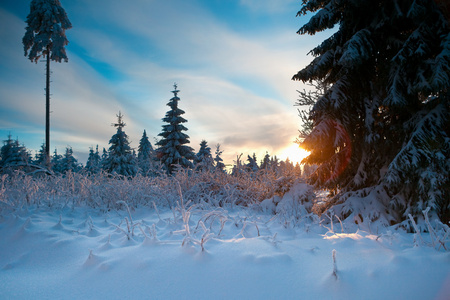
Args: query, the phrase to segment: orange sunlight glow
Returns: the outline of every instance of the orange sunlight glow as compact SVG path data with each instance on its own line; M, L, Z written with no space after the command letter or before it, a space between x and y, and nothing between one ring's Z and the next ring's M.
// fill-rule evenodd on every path
M280 159L285 160L288 158L294 165L298 162L299 163L306 157L311 153L307 151L302 148L301 148L296 144L292 144L292 145L282 150L279 156Z

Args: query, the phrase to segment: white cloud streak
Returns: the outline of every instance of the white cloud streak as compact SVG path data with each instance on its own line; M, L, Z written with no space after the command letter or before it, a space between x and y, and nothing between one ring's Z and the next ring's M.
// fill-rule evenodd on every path
M299 123L293 104L297 96L296 89L304 88L297 82L291 82L290 77L307 63L306 53L313 45L303 43L295 33L296 27L290 32L275 28L266 35L246 36L229 28L226 19L218 19L194 1L150 1L138 0L129 4L119 1L99 0L95 2L85 0L63 3L74 26L67 34L70 42L68 48L69 64L53 64L52 103L52 123L55 145L61 153L65 145L72 145L76 153L87 152L89 146L106 147L114 129L110 126L119 110L125 115L126 129L132 142L132 147L136 147L143 130L155 138L161 129L161 119L168 109L165 105L171 97L172 83L179 82L181 107L186 113L192 148L197 149L201 139L206 139L212 147L221 142L226 162L230 163L237 153L256 153L262 156L266 150L273 154L288 146L295 137ZM7 41L0 46L0 56L4 57L1 66L20 79L3 80L8 76L6 71L1 72L2 84L10 87L2 90L2 106L13 112L21 112L32 126L43 126L44 76L43 64L36 66L27 61L21 48L24 21L0 9L0 17L13 27L9 32L1 31ZM240 4L269 11L275 5L274 1L255 2L242 0ZM18 128L23 120L3 120L0 124L2 131ZM11 49L3 45L12 41L16 44ZM27 146L37 148L36 144L30 145L24 140Z

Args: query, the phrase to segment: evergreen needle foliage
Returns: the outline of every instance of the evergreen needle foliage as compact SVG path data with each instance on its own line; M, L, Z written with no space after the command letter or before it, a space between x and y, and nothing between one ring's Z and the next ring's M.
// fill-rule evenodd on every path
M330 86L315 103L309 115L313 128L300 145L312 153L305 162L318 165L317 171L311 177L311 183L337 191L337 196L333 199L339 203L351 198L349 192L366 190L360 194L362 198L375 189L380 211L389 211L390 221L398 222L406 219L409 213L416 215L428 206L433 214L446 223L450 218L450 127L449 123L450 103L450 24L437 1L429 0L361 1L305 0L298 16L311 12L315 13L307 23L299 29L298 34L312 34L338 26L338 31L309 52L315 57L310 64L293 76L294 80L309 82L314 80L321 81ZM351 209L344 213L350 215Z
M156 145L160 146L157 151L161 162L170 174L175 170L176 166L180 166L183 168L193 168L192 160L196 159L192 148L188 146L189 142L189 136L183 132L189 130L182 124L188 121L181 116L186 112L178 108L178 103L181 99L177 96L179 92L175 83L173 92L174 95L167 105L171 108L162 120L167 123L163 128L162 132L159 134L162 138Z

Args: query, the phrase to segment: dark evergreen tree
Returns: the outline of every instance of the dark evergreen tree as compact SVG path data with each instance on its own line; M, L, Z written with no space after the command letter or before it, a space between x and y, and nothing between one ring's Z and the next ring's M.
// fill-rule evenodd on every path
M55 147L54 153L52 157L51 162L52 171L57 174L62 173L62 159L63 157L57 153L57 149Z
M182 124L188 121L181 116L186 112L178 108L178 103L180 99L177 95L179 91L176 84L174 84L174 91L172 91L175 97L172 97L167 105L171 108L162 120L168 124L162 126L163 128L162 132L157 136L163 137L156 143L159 147L157 151L161 162L166 168L169 173L173 172L176 165L178 165L184 168L193 168L192 160L195 158L192 148L186 145L189 144L189 136L183 132L189 130Z
M32 0L30 6L30 11L26 21L27 25L25 34L22 41L23 41L25 55L33 62L37 63L42 56L46 58L46 144L45 149L47 161L51 161L49 152L50 146L50 59L57 62L68 61L65 48L68 43L64 30L70 29L72 26L64 9L63 9L59 0Z
M27 165L29 160L29 155L25 147L21 145L18 140L13 140L9 134L8 139L4 140L4 144L0 150L1 158L0 163L0 167L11 167L23 165Z
M140 171L142 175L146 176L154 174L155 170L155 157L153 148L149 140L145 130L144 129L143 135L140 141L138 149L138 163Z
M203 140L202 140L200 144L200 148L198 153L196 155L194 161L195 167L197 170L204 171L212 171L214 167L213 163L214 161L211 154L211 148L207 145L207 141Z
M216 147L215 155L214 159L215 165L215 169L220 171L225 172L225 165L223 162L223 158L222 160L221 156L223 152L224 151L220 150L220 144L217 144Z
M276 171L278 169L279 165L279 160L276 155L274 157L273 155L270 159L269 167L272 171Z
M48 165L47 162L47 157L45 148L45 144L44 142L41 146L40 150L36 153L35 158L33 161L34 164L38 166L45 167Z
M294 167L294 173L296 177L300 177L302 174L301 168L299 163L297 162Z
M73 156L73 152L72 147L66 147L66 149L65 153L60 162L60 172L64 174L65 173L69 172L69 171L73 173L78 172L81 168L81 167L78 163L77 159Z
M137 173L137 168L135 158L133 154L132 150L129 145L128 137L124 131L123 132L123 127L127 125L123 121L123 116L119 111L119 116L117 114L118 122L112 125L117 128L117 133L110 138L109 144L111 145L108 151L108 156L105 161L103 166L105 171L113 174L117 174L125 176L135 176Z
M88 159L86 163L85 168L87 172L92 174L96 174L100 172L102 168L101 162L101 158L99 154L98 148L98 144L96 147L96 149L95 153L93 147L90 147L90 149Z
M317 12L297 33L302 34L313 34L338 25L338 31L310 52L315 58L308 66L294 75L293 80L309 81L318 80L331 86L315 104L310 114L313 128L300 145L311 153L305 161L310 164L317 164L318 168L311 178L311 183L340 192L333 200L344 204L351 194L346 192L360 190L362 195L373 191L378 200L378 211L369 213L374 218L378 218L383 211L390 211L387 221L400 221L407 218L409 213L419 216L428 205L442 221L450 221L450 128L449 124L450 104L450 24L434 0L401 0L397 1L307 0L297 15ZM355 207L347 207L343 211L348 216Z
M257 162L257 159L255 154L254 152L253 156L248 155L246 167L247 171L254 172L258 171L259 169Z
M263 160L260 165L260 169L268 169L270 166L270 156L267 151L263 159Z
M100 163L101 165L102 170L106 170L106 165L108 161L108 154L107 150L103 147L103 149Z

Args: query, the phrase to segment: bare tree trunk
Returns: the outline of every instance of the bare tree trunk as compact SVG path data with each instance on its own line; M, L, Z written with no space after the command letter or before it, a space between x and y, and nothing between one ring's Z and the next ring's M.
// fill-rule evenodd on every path
M46 125L45 138L46 144L45 148L46 164L48 168L50 164L50 56L48 48L47 50L46 72Z

